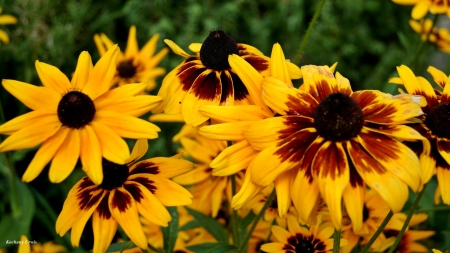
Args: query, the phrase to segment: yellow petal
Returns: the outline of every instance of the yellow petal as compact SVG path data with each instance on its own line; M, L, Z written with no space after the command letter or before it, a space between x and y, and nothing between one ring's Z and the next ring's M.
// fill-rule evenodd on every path
M170 47L173 52L181 56L186 58L190 56L189 54L188 54L176 44L173 41L166 39L163 41Z
M37 111L32 111L30 112L17 117L7 122L2 125L0 125L0 133L7 135L10 135L32 124L37 121L39 121L44 118L53 114L55 113L50 111L44 110L39 110Z
M419 1L413 8L411 15L413 19L418 20L423 18L426 14L427 13L432 2L430 1Z
M146 95L140 95L142 96L131 97L127 97L123 96L117 99L105 99L100 102L95 101L95 106L97 111L105 110L109 111L113 111L121 113L135 117L138 117L148 112L155 107L160 103L162 99L161 97Z
M240 122L224 123L214 125L204 126L199 129L198 133L212 140L244 140L244 133L243 135L244 130L248 128L254 121L238 121Z
M178 184L170 180L160 176L148 175L147 178L151 179L156 187L155 193L153 195L165 206L170 206L191 205L193 197L191 193L187 190Z
M207 105L199 107L199 111L203 114L220 122L246 121L257 120L272 117L274 113L270 113L257 106L253 105L246 105L224 106L216 106Z
M210 164L213 169L212 175L217 176L226 176L234 174L248 167L248 166L258 152L252 148L247 140L243 140L223 150Z
M51 88L37 86L13 80L4 79L2 83L4 88L15 97L21 101L24 105L33 110L37 110L42 109L54 112L56 115L57 108L60 100L63 95L55 91ZM67 90L63 91L66 92Z
M277 195L278 213L279 216L282 217L287 213L289 208L291 205L291 197L290 195L292 187L296 173L294 170L289 170L279 175L274 181L274 183Z
M170 114L158 113L160 114L155 114L150 116L149 119L149 121L154 122L185 122L181 113L177 114Z
M53 66L36 60L35 65L38 74L41 81L44 86L50 88L54 90L60 94L64 94L72 88L70 83L66 75L62 73L59 69Z
M11 24L16 24L18 20L13 16L12 15L4 14L5 15L0 15L0 24L4 25Z
M142 166L141 163L146 163L152 166L156 166L158 169L158 176L166 178L171 178L180 175L189 171L193 169L193 163L189 161L182 159L162 157L154 157L156 158L147 159L135 164L131 169L131 171L137 166Z
M153 56L156 49L157 43L159 39L160 35L157 33L153 35L148 42L144 45L139 53L139 57L142 59L149 59Z
M196 53L200 53L201 48L202 44L203 43L192 43L189 45L189 49L193 52Z
M319 189L314 180L312 180L311 175L306 176L305 170L299 170L296 176L292 187L291 196L293 203L295 207L298 212L300 221L304 223L309 223L312 211L316 205L316 203L319 199Z
M352 222L352 228L355 233L359 232L362 228L363 220L364 196L366 191L364 185L359 185L355 184L355 185L349 184L345 189L343 193L343 197L345 205L345 207Z
M132 25L129 30L129 32L126 49L125 50L125 58L127 59L131 59L138 54L139 51L138 44L136 37L136 27L133 25Z
M130 156L130 159L126 162L128 163L136 161L143 157L147 152L148 148L148 140L146 139L141 139L137 140L132 150L132 152Z
M18 253L30 253L31 251L31 247L29 242L28 244L28 239L25 235L21 235L20 237L20 241L21 243L19 245Z
M80 139L80 146L81 144L80 153L80 157L83 169L92 181L97 185L101 184L103 180L102 155L100 143L94 131L90 125L87 125L79 129Z
M2 41L6 44L8 44L10 40L9 37L6 32L0 29L0 41Z
M98 211L93 213L92 222L94 241L93 252L106 252L112 241L115 234L116 234L118 223L113 219L105 219L101 217Z
M293 86L289 73L284 54L280 45L281 44L275 43L273 46L271 55L270 64L271 77L273 77L285 83L289 86L291 87Z
M56 133L45 141L36 153L33 159L28 166L27 170L25 172L22 177L22 181L29 182L33 180L41 173L44 168L46 164L48 164L66 138L66 137L70 130L66 127L61 127Z
M79 91L83 90L83 89L85 85L88 81L90 74L93 68L93 66L91 58L88 52L87 51L83 51L79 56L75 72L74 72L71 83L72 87L76 90Z
M100 57L104 55L106 52L107 51L105 46L102 41L101 36L98 34L94 34L94 42L99 52Z
M273 118L268 118L264 120L258 121L250 125L244 132L244 136L249 142L255 150L262 150L268 147L276 145L279 140L280 142L280 135L279 131L286 128L285 121L285 117L275 117Z
M80 135L78 129L70 129L64 141L56 152L52 161L49 172L49 178L51 182L55 183L59 183L68 177L75 167L76 164L80 155Z
M99 141L101 148L102 152L102 156L106 159L112 162L119 164L125 164L127 160L128 160L130 156L130 152L128 146L124 140L114 131L110 128L104 124L93 121L89 124L93 129Z
M447 82L448 78L446 74L442 71L432 66L430 66L427 68L427 72L431 74L436 84L437 84L442 88L444 88Z
M232 208L236 210L236 209L240 209L243 206L250 200L253 198L264 189L264 186L260 186L253 183L251 179L252 177L250 170L247 170L245 174L243 185L239 191L232 199Z

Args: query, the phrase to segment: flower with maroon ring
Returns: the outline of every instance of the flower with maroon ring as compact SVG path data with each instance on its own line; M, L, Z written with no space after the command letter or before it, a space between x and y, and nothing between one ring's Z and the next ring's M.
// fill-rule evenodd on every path
M187 124L197 126L210 118L198 112L198 108L203 105L224 105L228 106L242 104L254 104L255 99L252 94L236 73L235 69L231 67L228 60L230 55L237 55L251 65L259 72L269 73L269 58L263 55L260 51L253 47L245 44L237 43L223 31L219 30L213 30L202 44L197 43L191 44L189 48L198 55L192 56L188 54L173 42L169 40L165 40L166 44L177 54L186 58L183 62L166 76L159 91L158 96L163 96L163 104L151 111L154 113L159 113L163 111L167 114L177 114L181 113L184 119ZM290 69L296 69L293 64L289 62Z
M419 165L419 160L412 150L396 138L418 141L427 140L413 129L404 125L409 119L422 114L421 108L410 95L393 96L377 91L369 90L352 92L348 79L337 73L335 77L328 66L301 66L304 83L299 89L292 88L283 81L272 77L266 77L263 84L262 98L266 104L281 116L260 120L250 125L244 132L244 136L255 149L260 151L250 163L242 190L252 184L263 187L275 181L278 196L290 195L302 221L307 222L319 198L320 193L329 209L334 226L340 230L342 221L342 197L356 232L362 227L365 185L377 191L393 211L400 211L408 197L408 185L416 192L422 187ZM255 194L251 191L241 191L233 198L233 207L238 208Z
M140 95L145 88L145 84L126 85L110 90L111 85L115 72L115 63L120 49L115 45L93 66L89 53L84 52L80 54L75 72L71 81L56 67L37 61L35 65L43 87L36 86L18 81L4 79L2 83L4 88L28 107L32 111L11 120L0 126L0 134L11 135L0 144L0 152L30 148L42 144L22 177L23 181L28 182L34 180L42 171L47 164L52 160L49 172L50 181L57 183L68 177L75 167L79 157L85 171L95 184L100 184L103 178L102 167L102 157L119 164L124 164L130 153L127 143L122 138L138 139L143 138L152 139L157 137L160 130L157 126L144 120L137 118L153 108L162 100L158 96Z
M399 78L392 78L390 82L404 85L405 89L410 94L423 96L427 102L422 108L424 114L419 117L416 123L410 125L430 141L431 147L417 143L407 143L420 157L423 177L426 183L436 172L439 190L442 195L443 202L450 206L450 130L450 85L447 84L449 80L446 74L439 70L431 66L428 69L434 80L442 90L435 89L427 80L422 77L416 77L412 71L406 66L397 67Z
M94 237L93 253L106 252L116 232L119 224L134 244L142 249L147 249L147 240L139 219L138 213L151 222L161 226L167 226L171 218L165 206L171 206L188 205L192 203L192 195L184 188L168 179L186 172L193 168L193 164L186 160L174 158L166 158L160 157L148 159L135 163L139 159L146 154L148 147L147 140L140 139L136 142L131 155L126 164L122 165L103 159L104 179L100 185L96 185L87 177L82 178L70 191L65 202L62 210L56 222L56 232L62 236L71 228L71 245L78 246L82 232L90 216L92 216L92 222Z

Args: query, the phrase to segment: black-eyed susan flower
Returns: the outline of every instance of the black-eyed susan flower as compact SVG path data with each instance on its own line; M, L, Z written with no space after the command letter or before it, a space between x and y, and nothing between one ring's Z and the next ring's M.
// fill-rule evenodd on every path
M333 249L334 243L331 237L334 231L334 227L330 224L327 226L321 226L320 221L318 224L312 225L309 229L305 227L300 226L297 220L293 217L288 217L288 231L278 226L272 226L272 232L277 241L261 245L261 250L265 252L275 252L280 253L284 252L288 253L299 252L305 252L320 253L327 252ZM342 239L340 246L345 245L346 241Z
M243 59L255 68L258 72L269 72L269 62L268 57L264 56L260 51L253 47L245 44L237 43L221 29L211 31L209 35L202 44L197 43L191 44L189 48L197 55L191 56L172 41L165 40L166 44L177 54L187 58L166 76L159 91L158 96L163 96L163 103L152 111L158 113L163 111L168 114L176 114L181 113L184 119L187 124L197 126L209 119L207 116L200 113L197 109L203 105L224 105L229 106L243 104L257 104L260 94L256 94L252 87L247 87L236 73L236 68L230 65L228 61L228 57L233 54ZM289 66L294 65L290 63Z
M420 34L422 42L427 40L434 44L443 52L450 53L450 34L447 28L437 28L433 26L433 21L430 19L423 19L425 20L418 21L414 20L410 20L409 23L411 27L415 32Z
M427 102L422 108L424 114L418 117L418 122L411 125L412 127L429 140L431 147L425 146L420 143L407 143L420 156L422 173L426 182L430 179L433 174L436 173L439 186L439 190L442 195L443 202L448 205L450 204L450 135L448 130L450 127L450 85L448 85L448 77L441 71L431 66L428 69L434 80L442 90L434 89L430 83L423 77L416 77L412 71L406 66L403 65L396 68L400 78L392 78L389 82L403 84L407 92L410 94L423 96Z
M12 24L16 24L17 23L17 19L14 16L5 14L4 15L0 15L0 25ZM10 43L9 42L9 37L6 32L0 29L0 41L2 41L6 44ZM0 13L2 13L2 9L0 6Z
M21 235L20 240L21 244L19 246L18 253L62 253L67 251L64 247L53 242L52 241L46 242L42 244L38 242L34 241L29 241L26 235Z
M416 20L421 19L426 16L427 13L429 12L433 14L445 14L450 17L450 4L448 1L444 0L445 1L439 0L392 0L394 3L402 5L414 5L414 6L412 10L411 17Z
M2 83L4 88L28 107L32 111L9 121L0 126L0 134L11 135L0 144L0 152L30 148L42 144L22 177L23 181L28 182L36 178L47 164L52 160L49 173L50 182L61 182L71 173L80 157L84 170L95 184L100 184L103 178L102 165L102 157L117 164L124 164L130 155L128 146L121 137L134 139L143 138L153 139L157 137L158 127L137 117L145 113L155 106L162 99L154 96L139 95L145 88L145 84L123 86L110 91L111 81L115 73L115 63L119 50L117 46L113 46L93 67L90 55L86 52L81 52L77 66L71 82L57 67L36 61L36 68L43 85L40 87L17 81L4 79Z
M290 195L301 219L306 223L321 194L328 206L333 223L337 229L341 229L342 211L342 197L356 231L360 230L362 223L364 195L366 185L376 190L394 211L399 212L408 198L408 185L417 192L422 186L420 174L419 161L414 152L396 138L427 142L428 141L412 128L404 125L409 119L423 114L420 107L414 100L414 96L402 95L397 97L377 91L370 90L353 92L347 79L338 73L334 76L330 68L326 66L310 66L301 67L304 84L297 90L278 78L266 77L263 84L262 96L265 103L281 116L256 121L244 130L244 136L255 149L260 151L250 163L244 184L240 192L233 198L233 206L237 208L252 197L253 191L243 191L248 185L265 186L275 181L278 196ZM286 197L284 205L290 200Z
M172 217L164 206L190 205L192 196L187 190L168 179L191 170L193 166L191 162L182 159L157 157L148 159L135 163L140 158L147 152L148 147L147 140L140 139L136 142L131 155L125 164L121 165L104 159L103 164L104 181L99 185L95 185L90 178L85 177L75 184L69 193L56 223L56 232L62 236L71 228L71 241L74 246L78 246L81 235L88 219L92 216L92 222L94 237L94 244L93 253L105 252L112 240L119 224L134 244L142 249L147 249L147 239L139 219L139 214L151 222L161 226L167 226Z
M139 50L136 34L136 27L131 25L127 43L124 53L120 52L116 62L116 72L112 81L114 85L121 85L133 83L139 83L143 82L147 83L146 91L152 91L156 86L156 78L165 74L165 69L157 66L167 54L169 50L164 48L155 54L157 43L159 38L159 34L153 35L151 39ZM94 35L94 41L99 51L100 56L102 56L115 44L103 33Z

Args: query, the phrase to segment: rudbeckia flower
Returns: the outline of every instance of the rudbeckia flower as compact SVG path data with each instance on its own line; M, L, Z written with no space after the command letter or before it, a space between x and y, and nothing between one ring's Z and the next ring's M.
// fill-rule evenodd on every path
M165 74L165 69L157 66L169 52L168 48L163 48L162 50L155 54L157 43L159 38L159 34L153 35L151 39L139 51L138 43L136 37L136 27L131 25L126 48L124 53L120 52L116 62L116 72L112 81L114 85L121 85L133 83L139 83L143 82L147 83L146 91L152 91L156 86L156 78ZM94 37L94 41L99 51L100 56L102 56L115 44L103 33L99 35L95 33Z
M412 18L417 20L423 18L428 12L428 11L433 14L445 14L450 17L450 5L448 1L436 0L392 0L394 3L402 5L414 5L411 15Z
M275 252L279 253L284 252L288 253L295 252L304 252L323 253L332 250L334 245L333 239L331 237L334 231L333 226L320 226L320 223L313 225L308 229L299 225L298 221L293 217L288 217L288 231L278 226L272 226L272 232L277 241L277 242L268 243L261 246L261 250L265 252ZM345 245L346 241L341 239L340 246Z
M258 153L250 163L242 189L233 199L233 207L238 208L254 195L255 190L275 182L278 196L290 195L302 221L307 222L320 193L329 209L332 221L337 229L341 229L342 211L342 197L356 231L361 228L363 211L364 196L366 185L378 192L394 212L400 211L408 197L408 186L417 192L422 186L420 174L419 161L414 152L396 138L426 142L428 141L412 128L404 125L409 119L423 114L420 107L410 95L390 96L379 91L369 90L353 92L347 79L338 73L334 76L329 66L301 66L304 83L299 89L293 88L283 80L271 77L266 77L263 84L262 98L267 105L280 115L255 122L244 130L244 136ZM281 203L279 198L279 206L286 206L291 198L285 197Z
M17 20L14 16L10 15L0 15L0 25L11 24L16 24L17 22ZM2 41L6 44L10 43L9 42L9 37L6 33L6 32L0 29L0 41ZM2 12L2 8L0 6L0 13Z
M402 65L397 70L400 78L391 78L390 82L404 85L406 91L410 94L423 96L427 102L422 108L424 114L418 117L418 123L412 124L411 127L418 131L422 135L428 139L431 144L431 148L420 143L408 143L420 156L422 166L422 172L426 183L430 178L436 172L438 182L440 191L444 203L450 205L450 135L448 129L450 129L450 85L448 85L449 80L446 74L439 70L431 66L427 70L432 76L434 80L442 90L434 89L430 83L423 77L416 77L412 71L406 66Z
M36 61L36 68L43 85L40 87L13 80L3 80L2 84L4 88L28 107L32 111L9 121L0 126L0 133L10 135L7 139L0 144L0 152L30 148L42 144L22 177L23 181L28 182L36 178L47 164L52 160L49 173L50 181L55 183L63 181L74 169L79 157L85 171L95 184L100 184L103 178L102 167L102 157L117 164L124 164L130 155L128 145L121 137L133 139L144 138L152 139L157 137L158 127L137 117L145 113L155 106L161 99L155 96L139 95L145 88L145 84L133 85L127 85L109 91L115 71L115 63L119 50L117 46L113 46L93 67L90 56L86 51L80 54L75 72L71 81L56 67Z
M198 108L203 105L223 105L227 106L243 104L256 104L260 95L254 92L253 87L249 87L244 84L241 79L236 73L236 68L229 64L228 57L233 54L243 59L258 71L268 73L269 69L269 59L254 47L245 44L237 43L222 30L213 30L202 44L197 43L191 44L189 48L197 55L191 56L173 42L169 40L165 40L166 44L177 54L186 59L166 76L159 91L158 96L163 96L163 103L152 111L154 113L159 113L163 111L167 114L182 114L186 124L197 126L209 119L209 118L198 111ZM295 68L292 63L287 64L294 70Z
M450 53L450 35L449 31L445 28L437 28L433 26L432 20L428 19L421 20L423 21L410 20L409 24L413 30L421 35L421 40L424 41L428 40L432 43L436 44L436 45L442 52Z
M136 142L131 155L125 165L117 164L106 159L102 161L104 169L104 181L99 185L95 185L90 178L85 177L75 184L69 193L56 223L56 232L62 236L71 228L71 241L74 246L78 246L81 235L88 219L91 215L94 237L94 244L93 253L105 252L114 237L119 224L133 243L142 249L147 249L147 239L139 219L139 214L151 222L161 226L167 226L172 217L164 206L175 206L191 204L192 195L185 189L168 179L191 170L193 166L191 162L182 159L157 157L148 159L135 163L140 158L147 152L148 147L147 140L140 139Z

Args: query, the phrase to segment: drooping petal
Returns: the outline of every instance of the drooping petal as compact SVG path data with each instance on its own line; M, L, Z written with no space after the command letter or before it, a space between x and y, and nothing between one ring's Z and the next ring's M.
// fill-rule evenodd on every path
M335 74L338 87L339 87L339 92L347 95L351 95L352 91L350 83L348 79L344 77L338 72L335 73L337 74Z
M120 136L126 138L139 139L143 138L148 139L153 139L158 137L159 127L147 121L131 116L113 111L104 111L98 111L95 116L93 122L97 122L108 126L109 127Z
M124 140L114 131L106 125L98 122L93 121L89 124L92 128L97 136L102 150L102 156L106 159L112 162L119 164L125 164L127 160L128 160L130 156L130 152L128 146Z
M95 132L91 126L87 125L79 129L80 139L80 157L83 169L89 177L95 184L99 185L103 180L102 157L102 152L101 148L100 143Z
M44 86L54 90L59 94L63 94L67 92L67 91L71 89L71 85L66 75L62 73L59 69L51 65L36 60L35 65L38 74L41 81Z
M0 144L0 152L4 152L12 150L18 150L22 149L29 148L36 146L43 142L53 135L59 130L62 124L54 113L53 115L48 115L40 120L35 122L31 125L25 127L14 133L6 139Z
M252 178L251 171L247 170L245 174L244 181L241 188L237 194L233 196L232 201L232 208L236 210L237 209L239 209L250 200L253 198L264 189L264 186L260 186L253 183L251 179Z
M275 43L273 46L271 55L270 64L270 69L271 73L270 76L275 78L287 84L288 86L293 87L293 86L289 73L284 54L281 47L279 43Z
M429 108L432 108L438 104L437 98L435 93L430 83L424 79L418 79L410 69L406 65L402 65L397 68L398 73L403 82L405 87L409 94L417 95L421 95L425 97ZM422 1L423 4L427 1Z
M112 81L114 76L116 72L116 60L120 50L117 45L115 45L107 51L105 55L103 55L90 72L89 78L82 91L86 94L93 100L108 91L113 83Z
M88 52L87 51L83 51L79 56L75 72L74 72L71 83L73 89L79 91L83 90L83 89L85 85L88 81L90 74L93 68L92 60Z
M291 197L290 195L296 172L293 168L279 175L274 181L274 183L277 195L278 212L279 216L283 217L288 211L288 210L291 205Z
M166 39L164 41L170 48L174 53L184 57L186 58L190 56L189 54L188 54L176 44L173 41Z
M142 249L147 249L147 240L142 228L142 226L139 220L138 209L132 195L129 192L122 188L117 188L111 191L108 201L111 213L114 218L120 225L124 231L135 245Z
M248 167L248 166L258 152L252 148L247 140L243 140L223 150L210 164L211 168L213 168L212 175L217 176L226 176L234 174Z
M49 172L49 177L50 181L54 183L58 183L66 179L73 170L74 169L80 155L80 135L78 129L70 129L64 141L56 152L52 161Z
M100 215L98 211L93 213L92 221L92 225L94 238L94 243L92 251L95 252L106 252L106 251L110 245L117 230L118 223L113 219L106 219Z
M4 88L15 97L19 100L26 106L31 109L36 111L41 109L52 112L56 114L57 108L62 95L66 92L68 88L61 93L57 92L51 88L47 87L41 87L13 80L4 79L2 82Z

